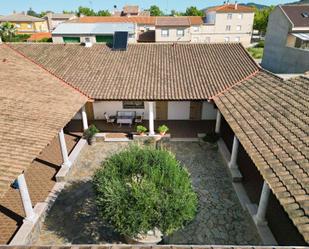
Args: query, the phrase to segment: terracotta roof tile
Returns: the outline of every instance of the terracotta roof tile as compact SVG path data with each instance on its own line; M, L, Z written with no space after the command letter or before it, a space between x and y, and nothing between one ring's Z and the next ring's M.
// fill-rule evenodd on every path
M240 44L129 44L128 51L112 51L108 46L96 44L89 48L78 45L48 44L10 44L16 49L65 81L77 88L91 98L99 100L190 100L205 100L232 86L247 77L257 72L259 68Z
M2 127L0 133L0 173L0 196L7 190L7 186L20 174L24 171L46 146L71 119L75 114L88 99L66 84L4 45L0 45L0 126Z
M308 99L309 85L309 78L301 77L284 81L268 73L261 71L256 75L220 95L216 96L214 100L216 104L262 175L292 220L304 237L307 242L309 242L309 234L304 232L309 230L309 138L309 103Z
M180 16L163 16L161 17L157 17L156 20L156 26L189 26L191 25L190 20L188 17Z
M221 12L225 12L229 13L234 12L252 12L252 13L254 12L254 8L248 6L240 5L242 4L237 4L237 8L235 4L225 4L223 5L217 6L209 8L205 11L209 12L212 11Z

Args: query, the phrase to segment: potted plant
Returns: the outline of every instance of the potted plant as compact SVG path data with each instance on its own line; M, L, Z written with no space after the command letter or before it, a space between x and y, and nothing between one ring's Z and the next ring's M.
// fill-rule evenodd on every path
M161 136L164 136L165 134L169 129L166 125L162 125L158 127L158 130Z
M138 125L137 128L137 133L140 135L145 135L145 133L147 130L147 128L141 125Z
M96 140L95 141L95 136L99 131L96 127L96 126L92 124L92 125L89 126L87 130L84 131L83 137L87 140L89 145L90 145L94 144Z
M171 152L161 149L156 149L152 147L145 147L134 145L118 153L113 155L103 162L101 166L96 172L93 180L97 206L99 214L103 221L126 238L128 243L138 243L155 244L162 240L162 236L170 235L175 231L181 228L195 217L198 202L197 195L193 189L189 173L180 163Z

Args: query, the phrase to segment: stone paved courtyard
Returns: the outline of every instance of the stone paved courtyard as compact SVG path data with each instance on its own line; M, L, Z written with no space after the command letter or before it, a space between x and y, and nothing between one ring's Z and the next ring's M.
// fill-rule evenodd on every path
M196 218L186 226L163 240L162 244L235 244L243 245L247 244L254 245L260 244L260 240L256 230L247 212L243 210L233 189L231 181L216 147L196 142L167 142L162 145L175 152L177 157L188 169L191 174L194 187L199 197L199 209ZM110 228L105 226L97 215L91 181L91 177L95 170L106 157L126 147L129 143L115 142L99 143L91 147L86 147L80 155L67 179L69 183L59 196L47 217L36 245L43 245L117 243L125 243L122 237Z

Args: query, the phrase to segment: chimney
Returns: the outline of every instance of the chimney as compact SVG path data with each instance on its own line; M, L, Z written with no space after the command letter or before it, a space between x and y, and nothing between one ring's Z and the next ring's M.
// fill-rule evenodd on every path
M88 37L86 37L85 40L85 47L89 47L87 48L92 47L93 44L92 43L90 38Z
M238 3L239 2L235 1L235 10L239 9L238 8Z

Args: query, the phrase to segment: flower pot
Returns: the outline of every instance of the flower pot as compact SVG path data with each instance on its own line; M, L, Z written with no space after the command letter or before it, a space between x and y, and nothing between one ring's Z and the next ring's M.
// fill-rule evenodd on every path
M159 229L156 228L152 230L147 232L146 234L139 234L136 236L132 238L128 236L125 236L125 238L128 244L146 244L153 245L159 243L162 239L163 235Z
M88 140L87 140L89 145L94 145L96 141L96 140L95 136L88 138Z
M145 136L145 133L143 132L137 133L141 136Z
M165 132L160 132L160 135L163 136L167 133Z

